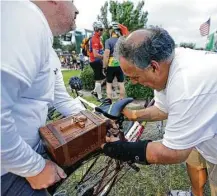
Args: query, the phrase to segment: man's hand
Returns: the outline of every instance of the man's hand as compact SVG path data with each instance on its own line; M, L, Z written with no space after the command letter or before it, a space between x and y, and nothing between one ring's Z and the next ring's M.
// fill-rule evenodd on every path
M101 145L102 150L103 149L105 145L107 143L119 141L120 140L119 137L109 136L111 137L106 136L106 141L107 142Z
M67 177L64 171L57 165L53 162L49 160L46 160L46 164L44 169L37 175L35 176L25 178L27 179L27 180L30 184L33 189L42 189L47 188L52 185L59 181L63 178L65 178Z
M125 108L122 113L123 113L124 116L130 120L135 121L137 120L136 111L137 110L132 110Z

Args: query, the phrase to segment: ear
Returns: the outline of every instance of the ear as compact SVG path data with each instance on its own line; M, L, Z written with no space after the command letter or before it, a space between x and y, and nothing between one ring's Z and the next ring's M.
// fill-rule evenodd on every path
M159 72L160 70L160 66L158 62L153 60L152 59L150 64L151 64L152 71L155 72Z

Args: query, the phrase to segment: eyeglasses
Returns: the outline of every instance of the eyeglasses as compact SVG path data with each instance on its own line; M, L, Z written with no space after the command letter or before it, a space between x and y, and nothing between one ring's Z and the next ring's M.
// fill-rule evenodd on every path
M99 29L99 31L103 31L103 29Z

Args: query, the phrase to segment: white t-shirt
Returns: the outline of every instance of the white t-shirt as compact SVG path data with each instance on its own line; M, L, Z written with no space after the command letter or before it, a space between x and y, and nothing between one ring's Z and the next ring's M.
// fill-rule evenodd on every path
M1 109L1 135L2 139L1 146L1 158L2 164L1 169L1 175L11 172L24 177L36 175L41 172L45 165L45 160L32 149L37 149L40 139L38 129L45 125L48 109L48 105L52 105L65 116L75 114L84 109L84 108L78 99L72 99L67 92L64 84L60 67L61 67L58 57L52 48L52 34L45 17L39 8L29 1L8 1L2 3L2 21L1 44L2 48L1 55Z
M175 52L175 57L171 65L166 89L159 92L155 91L155 99L156 101L155 106L168 114L168 119L163 140L164 145L172 149L185 149L193 147L196 147L197 149L205 159L212 163L217 164L217 54L213 54L202 51L198 51L181 48L177 48Z

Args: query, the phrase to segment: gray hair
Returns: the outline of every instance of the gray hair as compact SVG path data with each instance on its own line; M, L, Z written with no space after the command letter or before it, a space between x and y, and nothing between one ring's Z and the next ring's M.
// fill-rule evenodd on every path
M138 44L129 43L126 38L123 37L119 38L119 39L116 45L115 52L115 56L118 60L120 57L124 57L127 60L132 63L136 66L143 69L148 67L152 59L158 62L159 62L171 59L173 55L175 47L175 43L174 41L167 31L161 28L157 27L150 27L152 28L144 29L150 32L144 39L140 44L136 43Z

